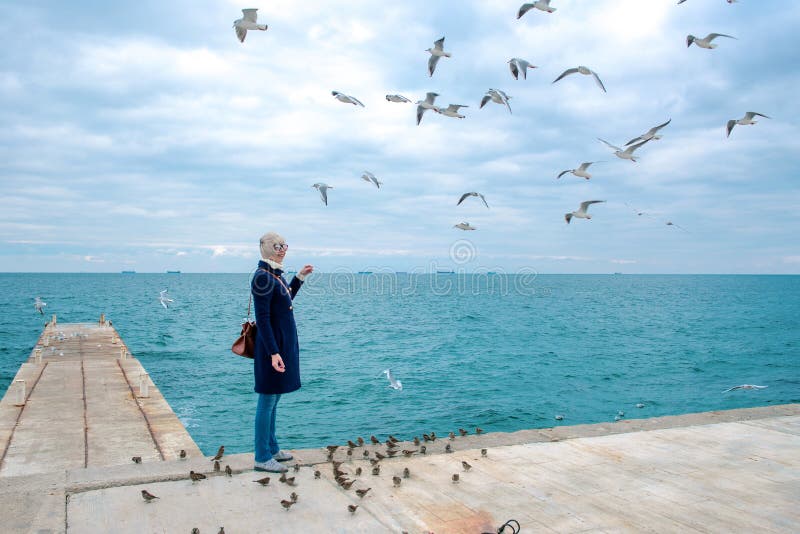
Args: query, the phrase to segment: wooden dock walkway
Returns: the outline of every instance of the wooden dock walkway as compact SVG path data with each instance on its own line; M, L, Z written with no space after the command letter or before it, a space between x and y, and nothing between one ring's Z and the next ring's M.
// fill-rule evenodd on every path
M383 459L376 475L362 453L386 452L385 444L357 447L349 458L343 445L333 456L353 485L347 490L336 483L325 449L294 450L293 486L284 485L274 473L266 488L253 482L266 474L252 472L253 454L224 455L221 471L215 473L152 382L142 398L138 379L145 371L134 358L121 358L122 341L110 324L49 325L34 350L15 378L26 382L26 394L20 398L14 382L0 403L0 531L13 533L188 532L197 527L201 533L276 533L295 532L480 534L494 531L508 519L518 520L524 534L535 532L746 532L791 533L800 531L800 404L795 404L605 423L438 439L427 445L427 453ZM296 493L298 502L285 511L280 503ZM189 479L190 469L209 477L196 483ZM147 504L140 493L145 489L159 498ZM410 442L402 442L398 449L419 450ZM354 490L372 488L362 499ZM186 460L176 458L182 448L189 453ZM131 456L142 456L142 464L131 463ZM231 476L225 476L224 466L231 466Z

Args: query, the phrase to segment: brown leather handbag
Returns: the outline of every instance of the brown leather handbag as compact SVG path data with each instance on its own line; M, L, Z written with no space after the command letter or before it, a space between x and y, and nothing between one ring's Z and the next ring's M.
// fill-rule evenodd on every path
M257 329L256 322L250 320L250 316L252 301L252 292L248 302L247 317L241 328L241 335L233 342L231 349L232 353L248 358L253 359L255 354L255 348L257 336Z

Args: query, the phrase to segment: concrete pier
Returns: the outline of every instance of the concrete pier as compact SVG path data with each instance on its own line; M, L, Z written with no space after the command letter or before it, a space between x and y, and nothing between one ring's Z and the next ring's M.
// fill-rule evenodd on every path
M508 519L516 519L525 532L798 532L800 523L800 404L786 405L504 433L446 437L428 443L425 456L410 442L401 442L397 449L417 452L381 460L379 474L361 454L387 453L385 444L356 447L350 457L344 444L333 454L353 486L346 490L337 484L325 449L296 450L288 476L296 478L293 486L279 482L279 475L252 472L253 454L225 455L221 461L222 472L214 472L211 460L201 455L153 384L146 399L136 398L138 384L132 379L144 371L135 359L117 360L122 341L109 347L112 328L94 325L56 326L63 335L52 355L23 364L17 379L26 380L29 391L24 406L14 406L15 394L10 388L0 405L0 532L186 532L217 533L222 526L228 534L256 532L473 533L493 532ZM280 504L296 492L298 501L287 511ZM159 498L147 504L140 494L143 488ZM206 474L208 479L191 482L189 470ZM175 459L181 447L190 452L186 460ZM253 482L266 475L272 478L266 487ZM133 454L144 457L140 465L129 461ZM372 488L362 499L354 490ZM224 466L231 466L233 476L225 476Z

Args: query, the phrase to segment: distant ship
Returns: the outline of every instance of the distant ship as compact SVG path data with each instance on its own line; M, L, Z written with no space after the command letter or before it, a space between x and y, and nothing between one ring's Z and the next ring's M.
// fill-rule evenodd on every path
M167 270L166 273L169 274L181 274L181 271L179 270Z
M373 272L371 271L358 271L358 274L373 274Z
M617 275L621 275L624 273L620 272L615 272L612 274Z
M439 274L454 274L454 271L452 270L437 270L436 273Z
M125 270L121 271L121 274L134 274L137 272L134 270Z

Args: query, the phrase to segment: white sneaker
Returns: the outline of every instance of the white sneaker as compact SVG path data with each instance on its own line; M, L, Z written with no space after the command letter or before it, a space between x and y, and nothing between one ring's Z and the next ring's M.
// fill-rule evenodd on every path
M293 456L289 453L282 450L279 451L279 452L273 455L273 459L274 459L280 462L292 460Z
M287 468L276 461L275 458L273 458L266 462L255 462L253 470L257 471L261 471L279 473L283 473L288 472L288 468Z

